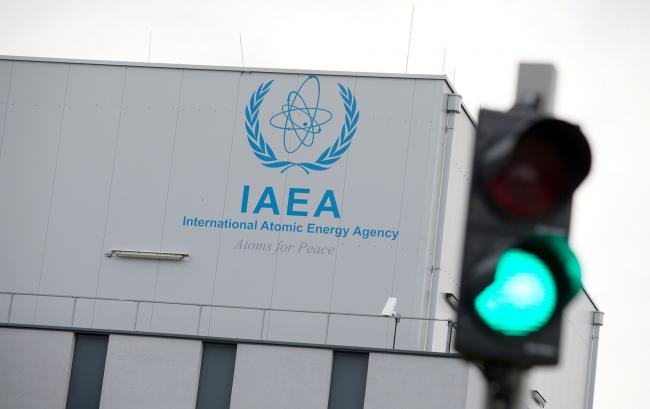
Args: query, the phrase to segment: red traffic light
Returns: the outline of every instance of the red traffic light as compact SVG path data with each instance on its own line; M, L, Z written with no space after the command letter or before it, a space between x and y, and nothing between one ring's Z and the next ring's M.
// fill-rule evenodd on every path
M570 197L574 190L588 174L591 163L591 156L589 146L584 136L578 127L563 121L552 119L546 119L534 123L518 136L513 148L502 158L501 164L488 179L486 188L491 201L506 214L519 218L539 217L551 211Z

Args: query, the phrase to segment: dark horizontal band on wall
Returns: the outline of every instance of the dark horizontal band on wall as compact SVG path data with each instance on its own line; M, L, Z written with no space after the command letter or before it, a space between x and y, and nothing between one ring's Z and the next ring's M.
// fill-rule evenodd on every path
M207 336L164 333L133 331L69 327L65 326L54 326L26 324L0 323L0 328L13 328L39 330L62 331L86 334L121 335L165 338L195 340L207 342L238 344L269 345L323 349L352 352L371 353L380 353L423 356L440 357L456 359L462 359L460 355L456 353L447 353L392 349L338 345L305 343L246 339L211 337Z

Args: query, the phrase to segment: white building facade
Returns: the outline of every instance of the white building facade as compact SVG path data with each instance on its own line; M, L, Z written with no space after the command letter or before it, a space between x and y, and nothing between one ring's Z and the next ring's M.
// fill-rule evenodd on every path
M445 77L285 71L1 57L0 66L0 368L0 408L105 408L385 408L404 407L479 408L482 403L483 385L479 372L452 352L454 313L451 301L457 290L470 170L474 123ZM598 335L602 315L585 292L581 294L566 313L561 366L533 372L528 384L553 407L591 407ZM379 315L387 298L396 296L401 322Z

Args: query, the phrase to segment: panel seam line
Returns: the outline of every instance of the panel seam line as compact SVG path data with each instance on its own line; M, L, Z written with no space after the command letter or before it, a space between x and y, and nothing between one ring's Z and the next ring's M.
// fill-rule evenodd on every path
M52 212L54 195L56 188L57 175L59 166L60 148L62 139L63 131L69 87L69 81L71 68L71 64L68 64L66 75L66 80L64 92L61 116L58 133L58 138L56 152L56 157L54 167L54 172L52 178L52 184L48 209L48 216L45 229L44 240L41 257L38 286L37 284L37 293L40 293L44 268L44 263L47 250L47 244ZM36 297L33 321L35 324L40 297Z
M183 68L181 72L179 88L176 107L177 112L176 115L173 135L172 140L172 145L167 187L163 212L161 232L159 243L159 250L162 251L162 246L164 238L168 205L171 182L173 172L178 125L181 109L180 105L182 99L184 75L185 71ZM156 271L154 279L153 297L152 298L154 302L152 305L151 312L149 319L149 331L152 327L153 318L155 311L155 303L158 290L158 281L161 262L159 259L156 264ZM138 317L135 316L136 326Z
M112 168L108 191L108 195L105 213L105 222L103 232L102 242L100 252L100 256L96 282L95 295L95 299L93 303L93 309L91 321L91 327L94 326L96 308L99 285L104 257L103 251L105 245L108 227L108 221L110 213L112 195L112 191L115 173L117 154L119 143L121 126L124 109L124 100L127 77L128 71L128 67L124 67L123 81L120 100L120 108L117 121L115 142L114 147Z
M7 120L9 104L11 93L13 85L13 78L14 68L15 62L12 60L9 80L9 84L6 96L6 102L3 118L2 137L0 140L0 161L2 157L2 152L3 150L6 133Z
M236 100L233 112L233 120L231 136L231 141L228 158L228 166L226 172L226 181L224 189L223 205L222 206L221 219L224 218L226 211L227 195L230 184L230 176L232 164L232 154L235 136L235 131L238 115L238 111L241 89L241 82L243 73L240 73L238 77ZM217 248L217 255L214 270L211 299L213 304L215 304L215 295L217 278L221 256L221 249L223 234L223 229L219 229L218 233ZM214 308L210 308L208 327L208 337L210 334Z

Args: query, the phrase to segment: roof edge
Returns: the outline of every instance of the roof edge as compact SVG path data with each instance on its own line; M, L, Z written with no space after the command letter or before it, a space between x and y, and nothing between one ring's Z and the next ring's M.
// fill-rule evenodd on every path
M247 73L273 73L296 74L313 74L337 76L348 76L365 77L433 80L444 81L449 88L454 93L458 93L452 83L446 75L394 73L341 71L314 70L308 69L290 69L274 68L223 66L192 64L162 63L138 61L121 61L62 58L7 55L0 55L0 60L11 61L44 62L75 64L143 67L200 70L225 71ZM463 102L462 107L465 113L469 118L475 127L477 122Z
M582 290L590 302L597 312L602 312L599 308L595 302L593 298L589 293L584 286L582 286Z
M367 77L390 78L419 79L442 80L451 85L447 75L389 73L375 72L333 71L322 70L270 68L237 66L224 66L193 64L164 63L154 62L132 61L90 60L84 59L62 58L24 56L0 55L0 60L26 61L37 62L49 62L75 64L122 66L147 67L154 68L172 68L181 69L227 71L249 73L276 73L299 74L316 74L338 76L356 76Z

